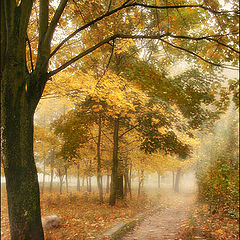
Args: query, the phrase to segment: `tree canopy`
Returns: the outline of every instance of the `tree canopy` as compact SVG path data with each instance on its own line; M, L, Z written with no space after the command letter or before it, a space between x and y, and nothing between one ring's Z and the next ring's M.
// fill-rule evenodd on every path
M6 177L11 235L11 239L43 239L37 171L33 153L33 119L36 108L43 94L46 84L58 81L58 77L70 82L76 75L81 76L85 79L94 79L97 84L104 78L109 77L106 70L111 69L112 73L110 77L129 80L128 84L134 79L142 85L152 86L151 91L164 102L168 102L167 95L173 94L171 98L180 109L183 114L192 118L192 126L197 125L196 119L205 119L208 111L200 111L202 103L210 103L213 98L208 86L196 90L189 82L165 80L164 72L169 65L182 61L193 63L201 69L200 74L193 70L182 75L182 79L192 74L196 80L203 71L213 72L217 68L238 69L239 44L239 1L223 1L229 4L225 8L222 1L215 1L183 0L179 1L145 0L94 1L62 0L58 2L49 0L2 0L1 5L1 40L0 45L1 53L1 134L4 172ZM113 123L115 145L112 158L117 159L118 138L120 118L115 117ZM73 95L82 91L78 80L72 85L77 88L68 87L65 92L66 96ZM226 95L224 90L219 90L219 98L216 105L224 109L224 105L227 101L222 100ZM125 104L127 99L118 94L109 94L109 103L117 99ZM236 102L236 84L230 82L230 89ZM128 63L135 69L140 66L139 76L127 67ZM152 72L148 77L144 76L142 69L147 68ZM121 111L118 105L113 104L114 112L120 115ZM169 133L166 142L176 137ZM134 106L129 102L128 111L133 110ZM176 99L173 93L181 89ZM123 58L126 51L132 56ZM194 111L200 115L195 119ZM98 108L92 107L99 110L100 104L96 104ZM141 72L145 78L141 80ZM110 64L115 63L115 69ZM128 97L132 97L130 91ZM156 72L161 70L162 74ZM147 66L151 63L152 67Z

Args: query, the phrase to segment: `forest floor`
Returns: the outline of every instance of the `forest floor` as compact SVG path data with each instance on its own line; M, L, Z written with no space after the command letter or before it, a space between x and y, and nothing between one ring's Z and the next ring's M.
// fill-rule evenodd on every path
M155 212L147 217L141 222L130 232L125 235L121 240L177 240L191 240L195 239L218 240L239 240L239 222L237 218L224 215L220 212L213 214L209 212L209 208L205 205L199 204L195 201L196 195L192 193L186 193L174 194L172 190L160 189L155 189L155 191L143 192L141 197L137 198L136 194L133 194L133 198L117 202L116 206L112 207L109 206L107 196L105 196L105 200L102 204L98 200L97 193L80 192L64 193L60 195L56 192L51 194L47 192L41 195L41 206L42 216L44 216L56 214L60 219L60 227L55 229L45 231L45 240L88 240L93 239L116 223L124 221L127 222L140 213L145 212L160 205L159 211ZM2 187L1 202L1 239L6 240L10 239L9 227L7 207L6 193Z
M60 226L55 229L45 231L45 240L89 240L94 238L111 227L111 225L122 221L129 221L138 214L149 210L162 204L159 191L155 191L151 194L145 194L144 191L138 199L136 192L134 190L132 199L118 200L115 206L111 207L108 202L108 195L104 195L104 203L99 202L98 197L97 190L93 189L94 192L90 193L84 190L80 192L75 191L75 188L68 190L72 192L70 193L63 192L63 194L58 194L58 188L56 187L53 193L46 192L41 195L41 212L42 216L57 215L60 220ZM5 186L1 188L1 240L10 240L10 233L8 217L6 189L5 191Z

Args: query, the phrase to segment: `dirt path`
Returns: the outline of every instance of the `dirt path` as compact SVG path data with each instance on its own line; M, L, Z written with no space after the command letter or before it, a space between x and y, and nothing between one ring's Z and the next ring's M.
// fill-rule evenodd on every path
M167 207L163 210L162 210L147 218L142 222L131 232L130 232L123 237L122 240L170 240L177 239L177 235L178 231L181 226L188 218L190 209L193 203L194 195L192 194L173 194L167 193L164 198L164 202L166 203Z

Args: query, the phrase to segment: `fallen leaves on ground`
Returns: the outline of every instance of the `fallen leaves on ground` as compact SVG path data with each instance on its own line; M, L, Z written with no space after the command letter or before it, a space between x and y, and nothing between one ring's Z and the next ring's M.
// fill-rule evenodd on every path
M182 239L186 240L199 239L224 240L239 240L239 218L235 218L228 214L224 210L219 209L218 212L214 212L214 214L210 211L208 205L201 204L197 204L191 215L186 223L181 226L181 230L177 239L178 240Z
M102 232L108 229L113 224L122 221L127 221L137 214L153 207L154 205L153 199L158 199L152 196L148 197L145 195L138 199L134 194L132 199L118 201L116 205L112 207L108 205L108 199L106 195L103 203L99 202L97 194L85 192L73 192L69 194L45 193L41 196L41 210L42 216L53 215L57 215L60 220L60 227L52 230L45 231L45 240L80 240L93 239ZM8 216L7 215L7 205L6 194L2 194L2 213L1 222L2 226L1 235L1 239L5 240L10 239Z

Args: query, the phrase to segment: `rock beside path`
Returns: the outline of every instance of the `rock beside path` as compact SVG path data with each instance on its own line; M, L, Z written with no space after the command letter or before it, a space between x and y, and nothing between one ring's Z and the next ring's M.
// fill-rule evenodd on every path
M44 229L46 230L50 230L50 229L59 227L60 223L60 221L57 215L53 215L49 216L46 216L42 218L42 224Z

